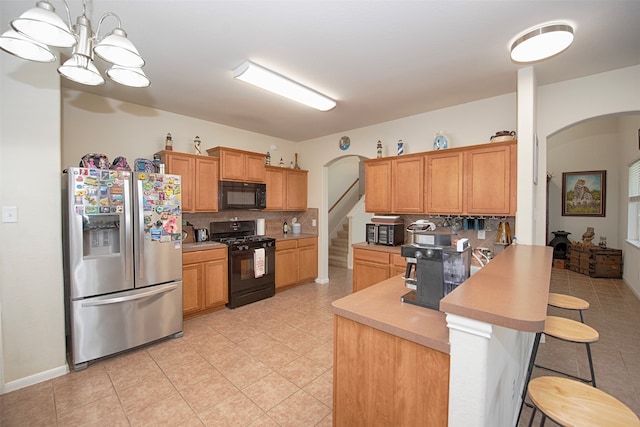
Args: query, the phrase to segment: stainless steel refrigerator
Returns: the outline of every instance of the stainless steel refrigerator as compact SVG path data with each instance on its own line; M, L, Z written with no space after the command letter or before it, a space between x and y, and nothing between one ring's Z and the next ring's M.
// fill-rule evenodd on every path
M66 327L67 335L67 349L72 370L84 369L90 361L170 336L182 337L182 319L181 176L100 169L69 168L63 176L63 199Z

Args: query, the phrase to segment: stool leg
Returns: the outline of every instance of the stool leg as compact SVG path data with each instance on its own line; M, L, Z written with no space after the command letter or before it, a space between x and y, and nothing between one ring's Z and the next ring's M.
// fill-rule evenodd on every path
M542 412L541 411L542 416L541 423L540 422L540 427L544 427L546 420L546 415Z
M589 343L585 343L586 345L587 352L590 370L591 376L591 380L592 386L597 388L596 386L596 382L593 364L591 352Z
M527 372L523 389L522 394L520 409L517 420L516 425L517 426L520 418L523 407L525 402L528 385L531 377L534 364L539 345L541 338L542 332L536 333L528 366ZM534 414L535 416L535 409Z
M581 322L582 323L584 323L583 312L583 311L581 308L579 311Z
M533 410L528 426L529 427L531 427L533 424L534 419L537 411L537 409L534 405ZM516 425L517 427L517 424Z

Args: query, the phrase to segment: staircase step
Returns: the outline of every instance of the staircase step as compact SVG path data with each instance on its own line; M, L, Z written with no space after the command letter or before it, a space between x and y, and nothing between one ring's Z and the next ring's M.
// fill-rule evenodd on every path
M331 240L331 246L335 246L348 247L348 240L343 238L334 238L332 239Z
M340 248L330 247L328 251L329 256L334 256L338 257L338 256L346 258L348 255L348 251L345 247L345 249Z
M329 255L328 262L329 265L343 267L347 267L347 262L346 257L337 257Z

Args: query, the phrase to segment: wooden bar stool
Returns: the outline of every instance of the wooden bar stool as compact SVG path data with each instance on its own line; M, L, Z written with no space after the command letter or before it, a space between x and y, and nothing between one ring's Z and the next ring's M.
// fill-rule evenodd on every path
M543 333L547 336L569 342L580 343L585 344L587 353L591 377L590 379L586 379L539 365L535 365L536 367L558 373L587 383L591 383L593 387L596 387L596 382L591 351L590 344L599 341L599 333L593 328L585 324L566 318L554 316L547 316Z
M568 295L555 293L549 293L548 305L559 308L569 310L578 310L582 324L583 322L584 324L583 311L590 307L589 302L580 298Z
M525 402L526 395L534 366L546 370L564 375L574 379L589 383L595 388L596 383L590 344L599 340L599 333L591 327L583 323L573 320L561 317L553 316L547 316L545 322L544 331L536 333L527 371L521 399L520 411L518 417L518 422ZM548 336L565 341L585 344L588 358L591 377L590 379L585 379L547 367L535 364L539 344L543 333Z
M576 426L636 427L640 425L640 421L633 411L617 399L603 391L574 380L559 377L543 376L531 380L528 387L528 394L534 406L529 426L532 425L537 409L542 413L541 427L548 418L563 426Z

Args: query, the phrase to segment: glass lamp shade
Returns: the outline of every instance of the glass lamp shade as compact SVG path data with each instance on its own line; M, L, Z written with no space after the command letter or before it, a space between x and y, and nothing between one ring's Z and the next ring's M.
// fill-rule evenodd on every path
M58 68L58 72L64 77L68 79L82 84L96 86L104 84L105 81L91 60L91 59L83 55L75 54Z
M145 62L133 44L128 39L125 31L120 28L115 28L112 32L101 40L94 48L94 53L104 60L114 64L126 67L134 67L138 68L143 66Z
M18 18L11 21L11 27L18 32L32 39L50 46L61 47L73 47L76 43L76 38L68 26L59 16L55 14L55 8L47 1L38 1L35 7L26 11Z
M56 60L56 56L46 45L39 43L24 36L11 28L0 36L0 48L6 52L21 58L37 62L52 62Z
M537 28L523 35L514 42L511 48L511 57L514 62L523 63L535 62L552 57L566 50L572 43L574 38L573 29L571 26L564 24L558 24Z
M128 86L141 88L150 86L150 81L141 68L125 67L114 65L106 71L107 76L114 81L120 84Z

